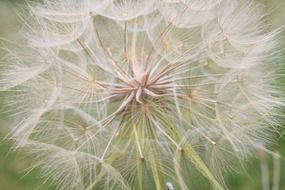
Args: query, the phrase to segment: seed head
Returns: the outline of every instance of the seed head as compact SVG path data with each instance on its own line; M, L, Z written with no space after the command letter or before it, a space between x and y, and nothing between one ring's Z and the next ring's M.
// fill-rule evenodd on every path
M16 147L24 149L26 154L32 155L35 162L34 167L41 167L46 178L57 185L59 189L77 190L108 189L155 189L159 190L172 189L201 189L206 188L196 181L207 180L214 189L226 189L223 177L225 172L233 169L235 163L239 163L249 157L258 143L270 143L272 132L278 124L278 110L283 104L276 79L279 67L275 59L278 55L278 30L272 30L268 22L264 5L257 1L233 0L94 0L50 0L32 1L26 0L27 12L16 12L23 23L23 28L20 32L22 44L5 46L7 54L1 58L0 68L0 90L5 91L6 109L14 122L10 135L16 141Z

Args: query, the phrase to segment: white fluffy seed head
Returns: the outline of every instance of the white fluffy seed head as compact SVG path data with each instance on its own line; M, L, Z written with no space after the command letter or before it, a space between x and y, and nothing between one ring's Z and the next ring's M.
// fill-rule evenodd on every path
M0 90L5 91L6 110L14 121L10 135L15 139L17 147L22 148L36 160L34 166L41 166L44 175L61 189L79 190L106 189L190 189L202 186L194 181L207 179L214 189L224 189L225 185L223 180L224 172L233 169L233 164L250 156L258 143L270 143L272 136L272 132L278 124L279 109L283 104L277 81L279 67L275 60L278 55L278 30L271 30L268 23L265 6L257 1L233 0L159 0L105 0L101 1L81 0L43 0L39 2L27 1L28 16L21 18L23 22L22 34L25 44L15 47L3 48L7 53L0 61Z

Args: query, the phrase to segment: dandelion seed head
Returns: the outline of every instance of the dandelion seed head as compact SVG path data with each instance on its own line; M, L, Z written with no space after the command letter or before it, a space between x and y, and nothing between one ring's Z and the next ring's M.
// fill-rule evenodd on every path
M10 44L2 48L7 54L0 59L0 89L5 95L5 109L13 122L9 136L15 140L15 146L34 158L34 167L40 167L45 178L57 185L59 189L89 190L96 189L189 189L197 187L194 182L208 180L213 189L225 189L224 175L229 171L235 171L234 165L248 159L253 153L258 143L269 144L272 140L272 135L279 124L279 109L284 105L277 79L281 68L276 59L278 55L278 38L279 30L273 30L268 23L265 5L257 1L233 0L105 0L101 1L81 0L43 0L38 2L26 1L26 12L16 12L23 24L21 32L21 44Z

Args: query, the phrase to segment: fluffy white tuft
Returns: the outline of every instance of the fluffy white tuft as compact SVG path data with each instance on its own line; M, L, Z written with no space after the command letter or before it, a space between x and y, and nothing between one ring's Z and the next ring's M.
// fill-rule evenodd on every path
M264 5L257 1L233 0L99 0L43 0L38 2L27 1L28 15L22 18L24 25L21 31L25 44L10 48L3 48L8 53L0 59L0 90L5 92L6 110L14 121L10 135L15 139L17 148L21 148L34 157L35 162L33 166L42 168L44 177L58 185L58 189L78 190L109 189L158 189L201 189L201 183L194 182L207 179L214 189L226 189L223 178L225 171L234 169L234 164L247 159L252 153L258 143L270 143L274 129L278 126L279 108L284 105L277 82L279 67L275 60L278 55L278 30L270 30Z

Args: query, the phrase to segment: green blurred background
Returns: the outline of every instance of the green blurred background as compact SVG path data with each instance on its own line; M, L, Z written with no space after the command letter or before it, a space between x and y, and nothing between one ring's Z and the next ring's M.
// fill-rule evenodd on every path
M28 161L21 158L17 153L9 151L10 145L7 141L4 143L0 143L0 190L55 190L56 188L51 185L46 184L42 185L44 180L39 177L40 175L39 171L29 171L25 168L29 166ZM262 173L260 168L261 162L259 157L248 162L245 169L246 173L243 172L230 175L228 179L228 186L230 190L262 190ZM11 10L7 7L7 3L10 0L0 0L0 39L11 35L10 30L17 31L19 26L17 23L16 17ZM259 0L264 1L271 13L272 24L279 27L285 27L285 0ZM274 151L279 152L281 156L280 165L281 174L280 181L280 188L277 190L285 190L285 139L277 136L278 140L276 144L273 148ZM264 160L268 166L269 170L269 181L273 177L274 169L273 155L267 154ZM0 115L0 142L1 142L6 132L5 116ZM284 62L284 69L285 67L285 53L279 60ZM282 37L285 45L285 32L283 32ZM24 1L22 0L13 0L18 4ZM0 113L1 109L1 93L0 95ZM285 83L285 80L282 80L281 83ZM272 189L263 189L266 190L274 190ZM285 119L283 125L285 127ZM0 52L0 58L1 56L1 50Z

